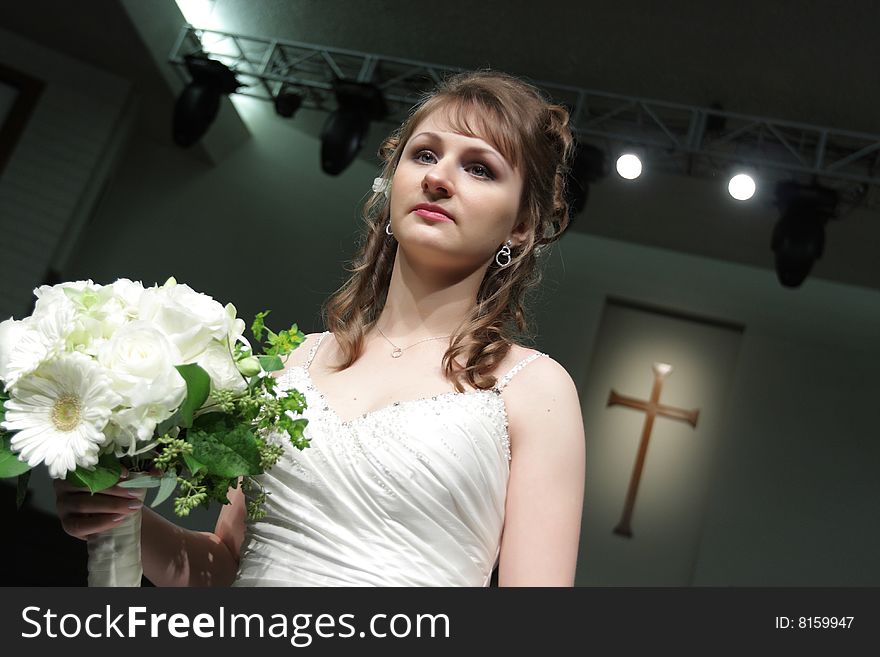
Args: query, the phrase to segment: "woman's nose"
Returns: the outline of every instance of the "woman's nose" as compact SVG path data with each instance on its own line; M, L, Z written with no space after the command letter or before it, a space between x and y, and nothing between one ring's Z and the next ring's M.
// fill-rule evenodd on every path
M431 170L425 173L422 185L424 191L430 192L436 194L450 195L454 192L451 178L442 165L438 165L431 168Z

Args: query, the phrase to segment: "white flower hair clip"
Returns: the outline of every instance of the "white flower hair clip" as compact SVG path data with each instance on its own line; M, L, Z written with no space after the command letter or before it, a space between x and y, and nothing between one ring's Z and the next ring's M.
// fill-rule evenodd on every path
M374 179L372 187L372 191L378 193L384 193L386 199L390 199L391 185L390 181L382 177L378 177Z

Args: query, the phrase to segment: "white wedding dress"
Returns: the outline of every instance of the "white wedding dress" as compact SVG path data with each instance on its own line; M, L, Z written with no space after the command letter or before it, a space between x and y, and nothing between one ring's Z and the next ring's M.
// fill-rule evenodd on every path
M537 352L522 360L491 389L449 393L394 403L344 423L312 382L308 370L326 331L310 351L306 365L291 367L279 377L278 388L295 388L306 396L309 446L301 451L287 444L281 461L259 478L268 493L264 519L248 523L241 549L240 567L233 586L487 586L498 558L503 524L510 455L506 407L500 393L517 371L544 353Z

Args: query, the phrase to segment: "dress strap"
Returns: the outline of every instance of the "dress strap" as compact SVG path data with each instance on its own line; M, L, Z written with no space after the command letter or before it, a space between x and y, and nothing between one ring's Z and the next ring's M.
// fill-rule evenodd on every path
M496 391L500 393L509 382L515 374L529 363L539 357L544 356L549 357L548 354L541 352L536 352L522 360L500 379L496 383L494 387Z
M318 338L316 343L312 347L309 354L305 367L308 370L316 354L318 348L323 340L331 331L324 331Z

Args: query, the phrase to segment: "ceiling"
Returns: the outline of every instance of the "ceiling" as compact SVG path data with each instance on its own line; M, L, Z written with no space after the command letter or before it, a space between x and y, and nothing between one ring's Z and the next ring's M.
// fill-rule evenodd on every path
M870 133L880 134L880 85L876 84L880 53L875 42L880 6L876 0L847 0L837 3L813 0L633 1L620 3L538 2L531 0L446 1L434 4L397 0L185 0L205 12L205 27L258 36L293 40L466 68L489 67L543 81L699 106L719 102L729 111ZM770 237L777 213L768 192L747 205L735 203L723 192L723 181L696 180L677 176L647 175L635 183L609 178L593 187L586 211L575 220L574 230L773 270ZM164 108L150 131L167 140L167 118L173 97L123 6L125 0L95 0L73 3L62 0L31 0L0 3L0 26L132 80L148 104ZM825 252L814 268L813 277L880 290L880 214L872 204L847 210L828 227Z

